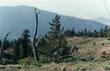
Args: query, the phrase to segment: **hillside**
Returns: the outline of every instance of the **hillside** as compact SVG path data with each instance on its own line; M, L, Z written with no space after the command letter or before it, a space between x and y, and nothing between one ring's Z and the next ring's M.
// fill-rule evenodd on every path
M23 6L9 7L5 6L1 6L0 9L0 38L4 36L5 34L6 36L6 33L10 31L12 32L10 36L12 38L14 38L19 37L24 29L29 29L31 34L33 37L32 33L33 34L35 26L35 18L34 9L33 7ZM104 23L100 23L96 21L92 20L88 20L75 17L66 16L62 15L60 15L61 17L61 21L60 19L63 28L64 26L66 30L67 29L72 29L73 25L74 27L76 30L76 31L85 29L85 28L89 30L95 30L93 29L99 30L100 28L104 28L105 24L104 26ZM49 26L48 22L52 21L50 20L53 19L56 14L56 13L46 11L38 9L37 8L38 12L40 12L39 17L39 27L38 31L39 35L42 34L40 35L47 33L49 30Z
M85 59L88 58L90 58L93 54L94 58L95 59L100 59L103 54L103 52L109 53L110 51L110 47L109 49L110 45L110 40L109 40L106 38L89 38L79 37L76 37L72 38L68 38L68 41L69 45L73 46L71 47L77 46L79 48L78 52L76 56L80 56L78 57L83 58ZM87 58L85 58L84 57L85 57Z

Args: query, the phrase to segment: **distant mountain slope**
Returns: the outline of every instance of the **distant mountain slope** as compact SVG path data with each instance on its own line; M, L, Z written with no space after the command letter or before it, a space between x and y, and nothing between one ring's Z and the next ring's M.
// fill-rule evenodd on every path
M110 19L108 18L107 18L102 17L98 18L93 19L99 22L102 23L103 23L109 26L110 26Z
M31 33L32 34L33 34L35 26L35 21L34 8L25 6L18 6L16 7L0 7L0 37L3 37L7 32L12 31L11 38L14 38L20 36L21 32L25 29L29 29ZM61 22L62 26L66 28L66 29L70 29L74 26L76 30L76 31L81 30L86 28L92 30L96 29L99 30L99 29L104 27L105 25L101 23L91 20L87 20L74 17L65 16L61 15ZM38 33L40 34L44 34L48 32L49 30L49 26L48 22L52 21L50 20L53 19L56 14L57 13L53 13L51 12L45 11L38 9L39 13L40 11L39 20L39 28Z

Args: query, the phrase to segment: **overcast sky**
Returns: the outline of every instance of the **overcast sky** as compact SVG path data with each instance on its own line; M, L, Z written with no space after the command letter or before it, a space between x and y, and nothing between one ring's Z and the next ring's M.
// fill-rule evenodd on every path
M24 5L33 6L41 9L50 11L65 15L78 17L88 19L92 19L100 17L110 18L110 0L0 0L0 6L9 6Z

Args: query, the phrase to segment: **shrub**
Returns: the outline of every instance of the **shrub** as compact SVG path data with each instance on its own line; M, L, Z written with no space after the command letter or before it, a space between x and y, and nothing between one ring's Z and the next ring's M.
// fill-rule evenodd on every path
M105 51L104 51L101 56L101 60L104 61L109 61L110 59L110 53Z
M25 58L20 60L19 59L18 63L24 65L34 65L35 63L34 58Z
M91 61L95 60L95 51L93 50L88 51L90 50L86 51L82 53L82 52L77 55L76 54L74 58L78 60L79 61Z
M3 58L1 63L5 65L6 64L14 64L16 62L14 60L10 59Z
M40 63L48 63L53 62L53 58L44 56L40 56Z

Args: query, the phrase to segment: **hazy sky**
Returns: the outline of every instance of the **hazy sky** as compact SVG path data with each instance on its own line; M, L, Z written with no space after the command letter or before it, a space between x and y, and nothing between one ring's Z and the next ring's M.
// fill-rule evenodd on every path
M36 6L36 7L41 9L50 11L65 15L79 17L81 18L92 19L100 17L110 18L110 0L0 0L0 6L12 6L21 5Z

